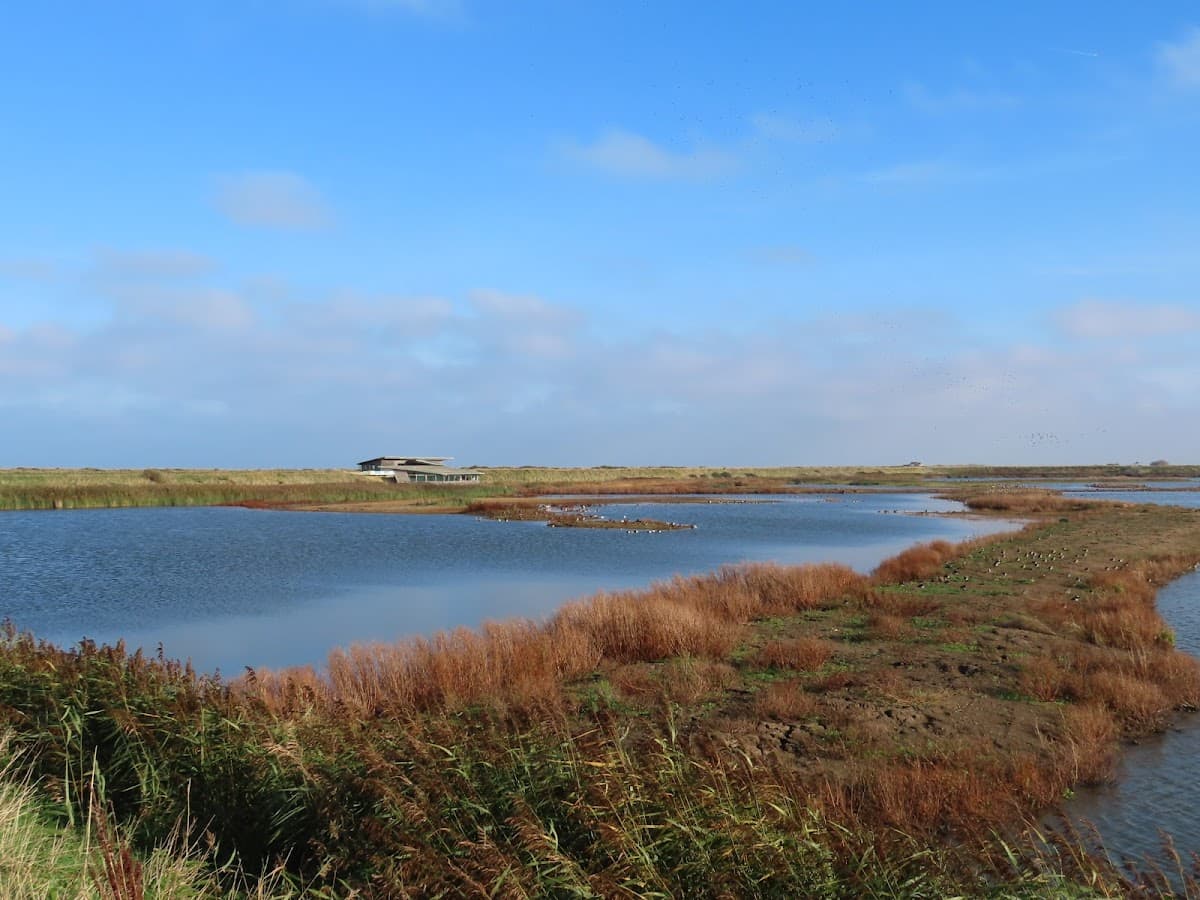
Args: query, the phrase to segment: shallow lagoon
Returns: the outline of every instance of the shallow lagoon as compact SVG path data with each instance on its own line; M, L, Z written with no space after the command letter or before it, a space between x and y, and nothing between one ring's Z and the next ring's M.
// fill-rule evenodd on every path
M330 648L358 641L383 640L517 616L542 617L568 600L604 590L638 587L679 574L695 574L740 561L841 561L863 571L915 542L944 538L956 540L1013 526L993 520L902 514L957 511L959 505L918 493L742 498L764 502L626 503L597 507L607 518L640 517L695 523L696 529L652 534L607 530L548 528L543 523L487 521L464 515L393 515L283 512L228 508L80 510L0 513L0 613L41 637L68 645L84 637L155 649L161 643L168 657L191 658L199 670L238 674L244 666L269 667L322 662Z

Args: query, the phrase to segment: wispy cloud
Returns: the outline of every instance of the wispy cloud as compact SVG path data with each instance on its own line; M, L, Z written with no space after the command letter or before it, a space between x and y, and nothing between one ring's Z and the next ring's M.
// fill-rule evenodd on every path
M463 11L463 3L459 0L333 0L343 5L354 6L376 12L387 12L392 11L433 18L452 18L461 15Z
M0 278L38 282L50 282L56 280L60 274L60 268L58 264L48 259L27 257L23 258L0 258Z
M496 342L509 352L528 361L548 360L562 362L574 356L577 333L583 322L582 316L575 310L559 304L552 304L537 296L512 294L491 290L478 290L471 293L470 300L482 328L476 331L484 342Z
M976 340L960 320L931 318L920 311L850 311L818 319L792 318L741 331L695 328L603 336L596 323L568 304L527 292L476 291L456 299L341 290L322 294L282 287L263 297L254 287L206 288L167 277L104 286L112 315L87 327L70 319L25 327L0 321L0 406L10 427L9 457L55 464L62 435L103 421L111 430L89 447L89 463L129 464L149 445L168 464L220 465L233 462L218 447L259 448L240 464L338 464L361 458L361 447L393 442L417 421L424 439L477 463L797 462L862 463L920 458L932 461L1056 462L1184 456L1200 437L1200 417L1193 416L1200 366L1184 342L1161 342L1152 353L1117 353L1109 340L1030 341L1006 347ZM1200 329L1200 316L1186 306L1089 301L1068 307L1054 320L1060 333L1090 337L1136 332L1152 336ZM1128 427L1103 432L1118 406ZM211 429L211 440L196 445L196 427ZM282 446L301 448L285 460L276 456Z
M1057 325L1070 337L1086 339L1143 338L1172 335L1200 330L1200 313L1193 308L1179 304L1150 304L1086 299L1063 309L1056 316Z
M105 277L141 279L146 278L167 278L192 277L208 274L216 270L216 264L213 258L187 250L140 250L134 251L103 248L97 252L97 271Z
M117 304L117 313L124 320L138 323L157 322L194 329L224 331L244 331L254 323L255 315L251 305L238 293L222 289L184 289L140 285L124 287L111 293Z
M959 179L964 175L962 168L944 161L931 160L900 163L872 170L862 175L862 180L873 184L902 186L907 185L921 185Z
M619 129L610 129L592 143L566 142L561 147L562 153L569 159L608 174L629 177L668 179L691 179L702 180L723 174L737 167L738 161L734 154L721 149L698 147L685 151L676 151L663 146L642 135Z
M1200 27L1191 27L1177 42L1163 42L1158 47L1156 57L1158 64L1172 83L1179 88L1188 89L1200 89Z
M778 265L806 265L812 263L814 259L812 253L802 246L793 244L779 244L754 248L750 253L751 258L758 261Z
M750 122L756 134L763 139L799 144L814 143L823 143L836 139L841 131L832 119L800 119L769 113L759 113L751 116Z
M1021 104L1021 98L1008 92L984 91L958 88L943 92L935 92L918 82L906 82L902 87L902 92L905 99L911 106L921 112L932 115L939 115L952 113L1013 108Z
M312 183L298 174L282 171L255 171L222 176L218 180L215 203L219 211L232 221L245 226L289 230L311 230L323 228L331 224L332 216L322 195Z

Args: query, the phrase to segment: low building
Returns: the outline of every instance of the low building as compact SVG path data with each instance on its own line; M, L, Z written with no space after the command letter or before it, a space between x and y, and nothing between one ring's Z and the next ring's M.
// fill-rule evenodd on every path
M381 457L359 462L360 472L398 482L472 483L480 481L481 473L477 471L457 468L444 465L451 457Z

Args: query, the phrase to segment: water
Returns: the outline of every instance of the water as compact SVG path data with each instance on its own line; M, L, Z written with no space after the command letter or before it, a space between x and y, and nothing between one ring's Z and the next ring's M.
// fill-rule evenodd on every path
M1125 490L1078 490L1062 492L1066 497L1079 497L1101 501L1114 501L1134 503L1150 503L1162 505L1181 506L1191 508L1200 508L1200 491L1147 491Z
M1113 856L1120 858L1160 858L1161 845L1159 828L1171 835L1185 859L1193 851L1200 851L1200 782L1194 776L1194 764L1200 757L1200 712L1185 715L1166 733L1125 748L1114 783L1082 791L1063 809L1072 819L1093 822ZM1200 655L1200 571L1177 580L1158 592L1158 609L1176 631L1177 647L1193 655Z
M83 510L0 513L0 614L39 636L66 645L85 637L155 650L160 643L168 657L192 659L199 670L237 674L244 666L269 667L322 662L330 648L367 640L386 640L494 619L544 616L568 600L606 589L637 587L675 575L705 572L735 561L842 561L864 571L915 542L943 538L957 540L1011 526L991 520L896 514L958 510L959 505L915 494L772 497L756 503L631 503L599 507L607 517L650 518L697 524L697 529L653 534L545 527L542 523L486 521L462 515L380 515L268 511L233 508Z

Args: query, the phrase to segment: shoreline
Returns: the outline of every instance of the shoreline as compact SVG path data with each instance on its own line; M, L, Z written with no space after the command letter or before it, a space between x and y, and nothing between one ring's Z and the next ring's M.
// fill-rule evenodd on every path
M883 491L951 491L987 484L1016 490L1015 479L1028 482L1068 480L1102 485L1107 489L1139 489L1145 481L1195 480L1200 477L1200 466L1080 466L1052 467L906 466L731 468L701 467L479 468L484 482L470 485L392 484L350 470L90 469L0 469L0 510L240 505L286 509L367 512L456 512L476 500L582 494L594 497L700 495L711 497L742 493L761 494L864 493ZM1155 491L1197 489L1184 486L1148 488Z

